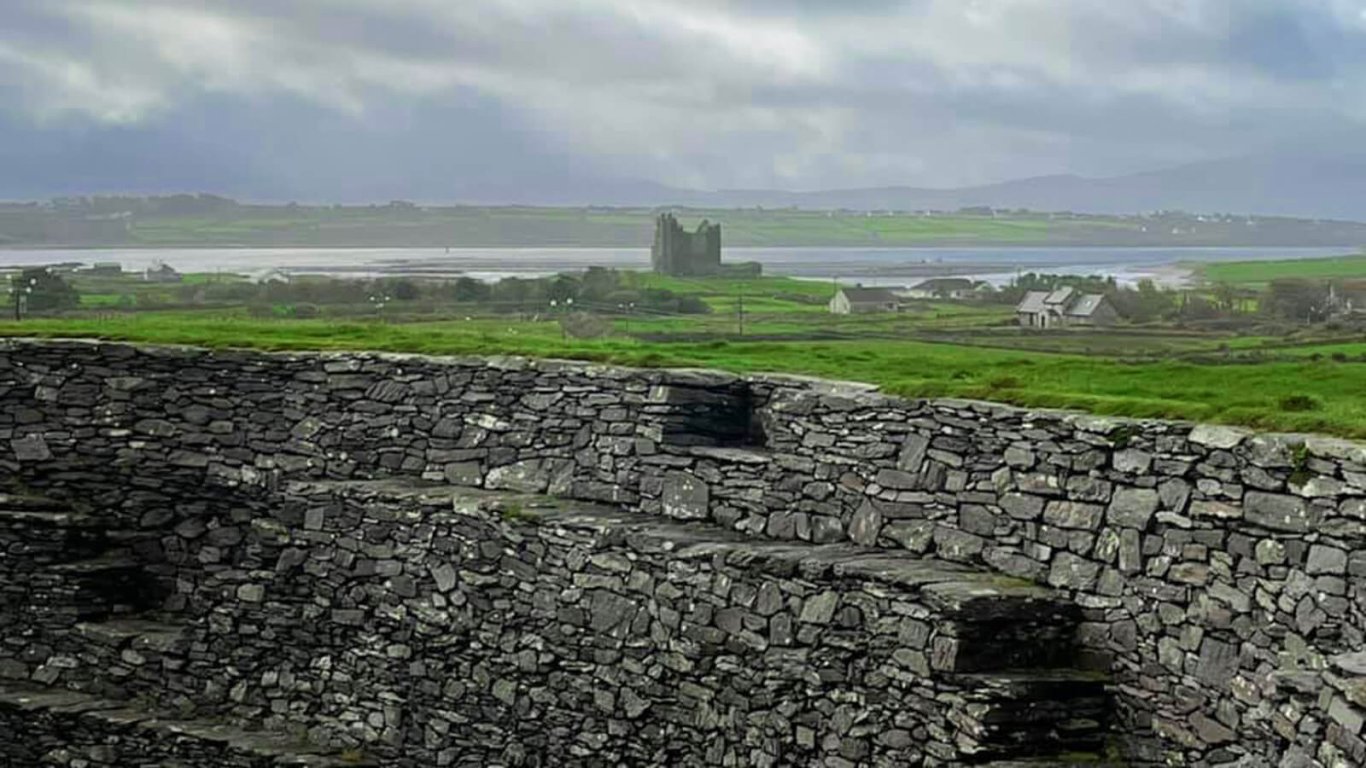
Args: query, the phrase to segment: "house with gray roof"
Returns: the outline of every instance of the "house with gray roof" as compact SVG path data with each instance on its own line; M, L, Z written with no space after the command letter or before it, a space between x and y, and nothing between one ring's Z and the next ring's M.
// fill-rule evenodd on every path
M1036 328L1049 328L1075 326L1101 326L1113 324L1119 319L1119 315L1107 298L1102 294L1082 294L1067 286L1050 291L1029 291L1017 306L1017 318L1021 326Z
M905 295L910 298L923 299L943 298L948 299L961 299L970 298L979 292L985 284L965 278L933 278L924 281L906 290Z
M891 289L883 288L841 287L829 303L830 312L834 314L857 314L900 311L900 302L897 296Z

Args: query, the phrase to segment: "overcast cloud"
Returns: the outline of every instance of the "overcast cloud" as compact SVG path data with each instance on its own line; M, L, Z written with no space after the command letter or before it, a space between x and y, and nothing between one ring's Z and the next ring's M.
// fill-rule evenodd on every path
M1366 0L407 0L3 0L0 17L0 196L43 196L68 192L207 190L263 199L348 200L399 197L433 200L555 197L612 179L697 188L770 187L806 189L884 185L953 186L1048 174L1114 175L1245 153L1316 145L1352 134L1366 119Z

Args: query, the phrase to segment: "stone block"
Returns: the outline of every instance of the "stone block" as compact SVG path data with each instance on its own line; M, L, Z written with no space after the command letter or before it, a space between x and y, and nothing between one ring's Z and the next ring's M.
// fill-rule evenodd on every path
M710 504L710 488L708 484L691 473L681 472L669 472L665 474L661 496L662 509L665 515L676 519L693 520L708 519Z
M1110 524L1142 531L1146 529L1160 503L1160 499L1156 490L1144 488L1121 487L1115 491L1107 512L1107 519Z
M1049 501L1044 509L1043 520L1046 524L1062 528L1092 530L1099 528L1105 513L1105 508L1099 505L1067 501Z
M1018 520L1035 520L1040 518L1044 508L1044 500L1036 496L1013 492L1002 495L1000 505L1007 515Z
M877 541L883 525L883 516L876 504L869 500L865 500L859 507L851 519L848 532L851 540L863 546L873 546Z
M1345 574L1347 570L1347 560L1348 556L1346 551L1325 545L1313 545L1310 549L1305 571L1311 575L1320 574Z
M1317 521L1319 516L1313 512L1303 499L1295 496L1251 491L1246 494L1243 504L1245 515L1248 522L1273 530L1301 533L1307 533Z
M10 444L16 460L20 462L37 462L49 460L52 456L46 441L41 435L32 434L10 440Z
M526 460L489 469L484 485L491 490L509 490L527 493L544 493L549 483L549 478L540 460Z

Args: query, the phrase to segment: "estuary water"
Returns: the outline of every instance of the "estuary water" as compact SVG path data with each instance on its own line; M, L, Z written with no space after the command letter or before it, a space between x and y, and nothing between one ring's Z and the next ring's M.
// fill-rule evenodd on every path
M1180 265L1206 262L1320 257L1353 252L1351 247L1199 248L1031 247L957 248L737 247L723 250L725 262L757 261L763 265L765 274L856 282L867 285L906 285L931 277L961 276L1003 283L1022 272L1113 275L1123 283L1151 277L1165 284L1180 284L1190 273ZM338 276L463 275L490 281L510 276L531 277L598 266L628 269L648 269L649 248L114 248L106 249L0 249L0 267L105 262L118 262L128 272L163 262L180 271L259 274L273 269L292 274L326 274Z

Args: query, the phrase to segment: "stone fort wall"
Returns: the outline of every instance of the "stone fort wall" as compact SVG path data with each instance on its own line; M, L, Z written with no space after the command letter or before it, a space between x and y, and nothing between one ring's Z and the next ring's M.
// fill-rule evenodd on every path
M1124 748L1167 761L1195 765L1358 765L1366 758L1361 733L1366 704L1365 618L1366 446L1319 437L1261 435L1231 428L1108 419L974 402L903 400L861 386L782 377L737 377L711 372L631 370L565 362L356 354L267 354L72 342L6 341L0 350L0 469L12 485L86 506L120 533L157 578L150 600L197 617L201 631L171 666L130 666L172 704L214 699L223 709L317 727L321 717L365 744L442 742L441 733L482 727L470 709L449 714L463 684L477 686L490 722L506 723L557 688L531 684L538 667L537 625L514 623L478 638L496 665L452 671L422 622L449 629L461 613L443 572L409 577L441 541L426 518L356 512L343 494L324 504L306 482L405 478L609 504L645 518L718 525L744 541L770 540L926 555L1048 585L1079 609L1076 636L1090 666L1108 671ZM953 749L948 712L926 712L912 723L873 713L866 688L856 686L859 705L813 702L804 710L813 753L862 765L902 750ZM793 722L740 727L744 707L718 705L714 691L745 691L745 671L733 669L723 686L710 677L689 703L690 728L665 734L680 739L729 732L709 758L760 763ZM61 619L18 612L0 647L0 678L81 682L81 653L60 648ZM638 614L592 591L597 579L641 580L679 565L641 565L642 577L609 559L574 565L558 576L595 638L623 631ZM489 615L522 598L501 568L519 569L498 554L529 533L453 536L472 552L460 585L489 584ZM570 694L612 713L579 748L587 765L646 694L617 680ZM783 609L764 617L766 643L778 612L800 631L803 611L845 608L844 592L818 581L779 588ZM847 620L852 650L880 647L868 618L894 612L888 597ZM593 674L686 675L627 663L620 647L604 647ZM926 709L946 691L919 692L909 679L890 709ZM10 589L24 582L28 559L13 555L0 565ZM706 582L745 583L723 560L706 569ZM748 582L736 606L751 614L761 580ZM447 715L399 718L399 701ZM931 637L916 635L904 648L933 657ZM706 728L708 713L730 712L733 728ZM838 599L810 610L803 599L830 591ZM422 598L437 615L415 616L409 598ZM741 645L746 619L726 614ZM641 644L664 664L670 646ZM929 678L928 664L911 658L904 667ZM840 724L832 742L813 722ZM575 527L535 528L537 538ZM785 718L780 708L762 708L764 718Z

